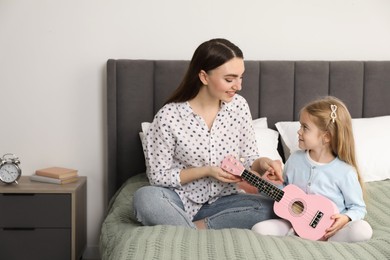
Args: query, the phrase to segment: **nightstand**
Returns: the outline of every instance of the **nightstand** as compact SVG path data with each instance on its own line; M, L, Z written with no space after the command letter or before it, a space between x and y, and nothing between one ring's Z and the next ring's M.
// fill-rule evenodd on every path
M19 184L12 184L10 185L0 184L0 259L14 260L26 259L33 260L63 260L76 260L81 258L86 245L86 177L82 177L76 182L62 185L45 183L30 181L29 176L22 176L19 180Z

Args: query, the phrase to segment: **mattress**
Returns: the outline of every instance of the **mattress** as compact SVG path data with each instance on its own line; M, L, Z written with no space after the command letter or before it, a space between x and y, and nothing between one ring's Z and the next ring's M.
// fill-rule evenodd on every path
M145 174L139 174L128 179L117 192L111 201L101 230L100 247L102 259L191 259L303 259L390 259L390 180L366 183L366 199L368 214L366 219L371 225L374 231L372 239L366 242L350 243L315 241L306 240L295 236L282 237L264 236L255 233L249 230L239 229L205 230L198 230L182 227L164 225L150 226L142 226L134 217L132 205L133 193L141 186L149 185Z

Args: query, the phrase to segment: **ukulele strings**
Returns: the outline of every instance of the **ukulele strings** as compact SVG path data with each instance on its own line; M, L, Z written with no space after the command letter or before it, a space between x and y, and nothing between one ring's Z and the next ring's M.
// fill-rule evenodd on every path
M260 187L262 192L266 193L267 195L275 200L285 206L290 206L288 201L291 201L295 198L289 196L281 189L280 189L274 185L259 177L253 174L246 170L245 169L242 175L242 176L246 180L251 184L258 188L259 184L263 185ZM306 210L307 213L302 216L304 218L308 221L310 221L316 216L317 212L318 211L312 211L309 209ZM296 204L293 204L295 209L302 213L304 212L305 207L300 205L299 203L294 203ZM284 196L288 200L285 200L281 201Z
M281 199L285 196L286 200L282 200L282 205L288 208L290 207L289 202L287 202L295 198L291 198L287 195L285 195L285 192L274 185L261 178L245 169L240 162L239 162L233 157L227 157L228 162L221 165L226 171L234 173L234 169L246 180L255 187L260 188L255 185L263 185L260 187L262 192L267 194L267 195L280 203ZM307 214L303 214L304 215L300 217L304 220L308 221L309 223L314 219L318 212L314 212L310 210L306 210ZM294 205L296 210L297 209L302 213L303 213L305 207L296 203L292 205Z

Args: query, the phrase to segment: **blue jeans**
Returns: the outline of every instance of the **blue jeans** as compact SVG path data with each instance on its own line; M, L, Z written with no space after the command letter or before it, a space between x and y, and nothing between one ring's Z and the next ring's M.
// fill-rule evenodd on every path
M178 195L173 191L167 188L151 186L145 186L135 192L133 200L133 205L137 219L144 225L167 225L184 226L192 228L196 228L194 221L204 219L207 227L211 229L234 228L239 228L250 229L258 222L276 217L273 211L273 205L274 201L261 195L245 194L237 194L225 196L220 198L212 204L205 203L192 220L185 213L182 201Z

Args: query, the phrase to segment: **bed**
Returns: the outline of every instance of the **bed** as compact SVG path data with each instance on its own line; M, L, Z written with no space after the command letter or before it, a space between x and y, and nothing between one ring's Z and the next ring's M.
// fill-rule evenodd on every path
M364 170L364 175L368 213L366 220L372 225L374 232L371 240L359 243L345 243L312 241L293 236L285 237L262 236L244 229L196 230L180 227L162 225L154 226L143 226L135 219L132 209L132 195L138 188L148 184L145 173L145 162L140 138L141 122L151 122L154 115L180 81L190 61L180 60L140 60L110 59L107 63L107 138L108 142L107 161L107 193L108 209L101 228L100 247L102 259L278 259L390 259L390 167L386 159L390 144L389 138L390 122L390 61L245 61L245 74L243 88L240 94L246 98L249 104L253 119L266 119L265 130L277 133L276 138L266 149L275 149L284 161L294 149L294 133L299 109L307 102L315 98L326 95L333 95L343 100L349 108L354 121L354 129L359 163ZM266 143L271 140L264 132L258 137Z

